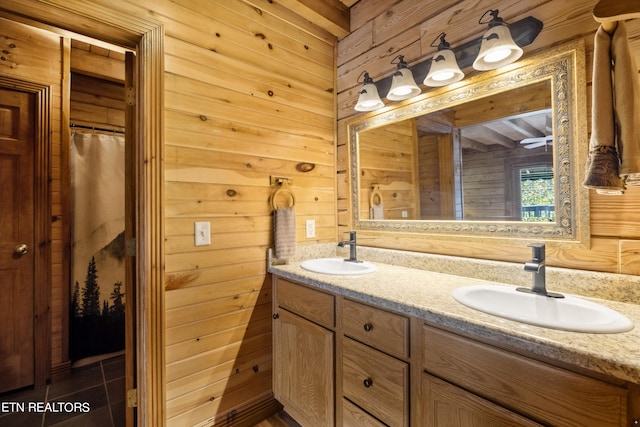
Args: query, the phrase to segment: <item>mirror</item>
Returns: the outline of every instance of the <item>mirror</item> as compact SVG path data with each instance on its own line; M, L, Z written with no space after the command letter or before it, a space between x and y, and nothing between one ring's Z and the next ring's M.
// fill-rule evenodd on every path
M576 42L521 61L499 70L487 72L357 119L348 124L354 229L367 230L393 230L437 235L478 236L501 238L527 238L589 244L588 191L582 187L580 176L587 150L584 43Z

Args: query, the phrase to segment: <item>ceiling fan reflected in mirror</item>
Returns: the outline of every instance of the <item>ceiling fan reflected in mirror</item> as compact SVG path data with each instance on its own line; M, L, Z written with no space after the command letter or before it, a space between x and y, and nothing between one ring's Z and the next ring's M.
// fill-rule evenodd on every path
M532 149L540 147L546 147L552 145L553 135L546 135L548 136L526 138L520 141L520 144L523 144L525 149Z

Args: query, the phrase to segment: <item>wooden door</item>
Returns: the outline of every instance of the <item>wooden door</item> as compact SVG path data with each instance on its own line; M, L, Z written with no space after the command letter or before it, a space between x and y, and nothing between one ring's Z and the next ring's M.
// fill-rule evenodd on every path
M35 96L30 93L0 88L0 379L0 392L14 389L34 384L34 216L34 157L35 147L33 131Z
M288 311L280 309L274 322L273 331L274 336L273 385L275 398L282 403L286 411L303 427L334 427L334 421L334 333Z

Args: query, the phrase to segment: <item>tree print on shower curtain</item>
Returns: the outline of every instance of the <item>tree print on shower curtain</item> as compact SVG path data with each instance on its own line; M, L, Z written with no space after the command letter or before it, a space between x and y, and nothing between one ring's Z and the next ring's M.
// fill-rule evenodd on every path
M100 289L95 261L93 256L88 267L86 280L81 294L79 282L75 282L71 306L72 327L71 332L71 341L77 344L72 347L72 360L77 360L91 355L115 352L124 348L124 323L125 319L124 304L124 295L121 291L123 282L116 282L110 296L111 306L107 300L103 300L102 308L100 302Z
M124 236L124 137L120 135L110 135L75 132L72 136L72 190L73 224L72 269L70 320L70 354L72 362L90 356L116 352L124 349L125 333L124 322L125 292L124 279L125 275L124 264L125 255Z

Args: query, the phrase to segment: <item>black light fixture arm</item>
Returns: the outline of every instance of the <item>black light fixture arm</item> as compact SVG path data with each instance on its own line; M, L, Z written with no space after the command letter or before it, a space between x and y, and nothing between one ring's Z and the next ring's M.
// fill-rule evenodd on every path
M507 25L502 18L498 16L499 10L494 8L494 10L490 9L483 14L480 18L478 24L488 24L490 28L494 27L498 25ZM487 15L491 15L491 20L486 20Z
M439 50L446 49L450 49L450 44L445 40L446 34L445 32L441 32L432 42L430 45L431 47L435 47ZM439 43L437 45L436 43L439 39Z
M530 16L508 25L514 41L520 47L527 46L533 42L543 28L543 22L533 17ZM479 52L482 41L482 36L452 48L460 69L466 68L472 65ZM416 82L422 82L427 75L431 64L432 58L410 66ZM392 74L382 79L378 80L375 84L381 96L387 94L391 86L392 78ZM499 20L493 25L506 25L502 19L497 16L498 10L489 10L483 16L482 20L489 13L493 18L488 22L490 26L495 19ZM441 38L440 34L436 39ZM502 24L498 23L502 20ZM444 32L443 35L441 41L444 37Z

